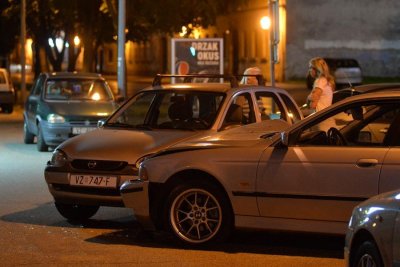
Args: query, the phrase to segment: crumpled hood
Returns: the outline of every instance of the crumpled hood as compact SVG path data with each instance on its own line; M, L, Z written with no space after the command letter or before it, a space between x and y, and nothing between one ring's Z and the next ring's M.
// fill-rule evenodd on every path
M163 131L149 131L127 130L105 128L101 128L69 139L57 147L64 151L71 158L126 161L133 163L142 156L150 154L183 140L204 133L198 132L176 130L178 131L167 130Z
M269 120L259 123L255 123L244 126L231 129L208 135L203 135L195 137L183 142L180 142L160 152L161 154L168 153L175 151L183 151L200 149L204 148L205 149L227 147L244 147L253 146L262 143L268 142L273 143L280 138L280 133L286 130L290 126L286 121L280 120Z

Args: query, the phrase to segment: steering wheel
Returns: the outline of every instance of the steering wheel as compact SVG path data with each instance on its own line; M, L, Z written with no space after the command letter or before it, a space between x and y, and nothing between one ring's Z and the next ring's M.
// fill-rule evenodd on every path
M347 145L347 141L338 129L334 127L331 127L328 131L327 133L328 141L330 145L342 146Z

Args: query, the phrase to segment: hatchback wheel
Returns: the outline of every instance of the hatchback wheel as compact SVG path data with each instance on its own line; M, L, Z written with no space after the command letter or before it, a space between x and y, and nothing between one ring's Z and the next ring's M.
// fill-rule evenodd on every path
M44 151L48 151L48 147L45 142L40 124L38 124L38 128L37 141L37 150L42 152Z
M23 136L25 145L26 144L32 144L34 141L34 136L29 130L27 124L27 123L24 119L23 132Z
M55 202L55 205L59 213L64 217L69 220L74 221L84 221L90 218L96 214L99 209L99 206L90 206L75 204L67 204L63 203Z
M168 200L168 219L171 230L179 240L192 245L201 244L211 241L223 241L231 232L233 224L233 217L227 197L216 187L209 184L192 182L192 183L177 186L170 194Z
M354 257L354 260L352 265L350 266L359 267L383 267L383 265L379 251L377 247L374 242L368 241L364 241L358 248Z

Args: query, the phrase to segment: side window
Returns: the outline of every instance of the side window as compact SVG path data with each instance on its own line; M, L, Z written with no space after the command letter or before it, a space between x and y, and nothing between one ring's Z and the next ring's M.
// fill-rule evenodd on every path
M281 97L285 104L289 113L290 118L292 119L293 123L300 121L302 119L301 115L298 110L295 103L286 95L284 94L279 94L280 98Z
M300 132L297 139L296 144L302 146L306 145L343 146L358 146L373 147L395 145L400 145L399 135L400 133L400 105L391 103L387 104L372 105L370 104L362 105L362 104L347 106L323 120L315 123L311 124Z
M284 109L280 101L277 96L273 93L267 92L257 92L256 94L257 104L261 117L262 120L271 120L280 119L287 120L286 118Z
M223 124L223 128L225 129L228 127L244 125L256 122L253 104L251 99L251 95L248 93L244 93L239 95L235 96L227 111Z
M40 75L38 79L36 81L33 87L32 88L31 95L39 96L41 94L43 85L44 77L43 75Z

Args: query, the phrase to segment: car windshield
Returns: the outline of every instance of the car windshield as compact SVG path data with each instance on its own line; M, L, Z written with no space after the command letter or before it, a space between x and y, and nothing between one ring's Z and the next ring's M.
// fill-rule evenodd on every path
M112 95L107 85L104 81L95 79L50 79L46 81L45 92L45 99L50 100L74 100L97 101L108 101L112 99Z
M169 90L161 91L149 91L140 93L109 119L105 125L107 127L117 127L143 129L169 129L192 130L200 130L209 129L213 125L225 97L225 93L215 92L196 92L190 91L186 92Z

